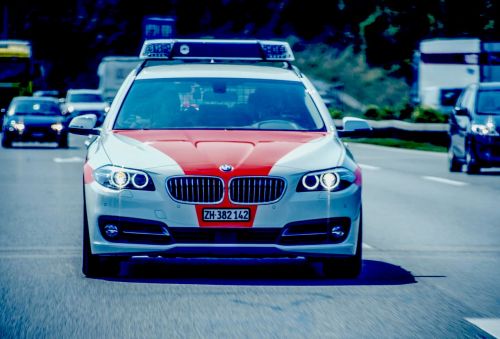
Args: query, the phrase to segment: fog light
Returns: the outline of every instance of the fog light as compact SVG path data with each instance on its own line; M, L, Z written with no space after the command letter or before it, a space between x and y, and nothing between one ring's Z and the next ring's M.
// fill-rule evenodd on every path
M118 231L119 231L117 226L110 224L109 224L104 227L105 234L110 238L114 238L118 235Z
M344 237L345 233L344 228L343 226L333 226L331 230L331 236L336 239L340 239L340 238Z

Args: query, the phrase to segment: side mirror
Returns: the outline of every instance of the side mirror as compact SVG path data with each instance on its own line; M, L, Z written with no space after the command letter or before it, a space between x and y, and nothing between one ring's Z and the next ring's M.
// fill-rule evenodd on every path
M74 134L83 135L100 135L100 129L95 128L97 120L97 116L94 114L86 114L82 115L76 117L72 119L69 125L69 132Z
M344 117L342 120L343 126L343 130L337 130L339 137L350 137L354 138L359 137L364 137L368 136L372 129L366 120L358 118L350 117Z
M455 107L454 109L456 117L457 116L466 116L468 117L470 115L468 109L463 107Z

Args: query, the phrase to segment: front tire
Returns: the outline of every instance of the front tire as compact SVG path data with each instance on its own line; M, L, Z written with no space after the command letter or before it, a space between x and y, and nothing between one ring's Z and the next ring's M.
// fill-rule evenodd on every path
M58 143L58 147L61 148L68 148L69 146L68 140L68 136L67 134L62 136Z
M466 150L465 162L466 166L466 173L469 174L476 174L480 172L480 166L478 165L472 150L470 144L469 144Z
M5 134L5 132L2 138L1 144L3 148L11 148L12 146L12 142Z
M356 278L360 275L362 268L362 217L360 212L360 221L355 255L351 257L343 258L328 258L322 260L323 272L324 276L328 278L343 278L352 279Z
M84 203L84 216L83 239L82 272L85 276L95 278L105 276L114 276L119 274L121 262L123 261L124 257L112 257L104 258L98 255L92 253L90 242L88 223L85 202Z
M452 147L451 145L448 151L448 157L449 171L452 172L460 172L462 168L462 164L456 157L453 151Z
M86 211L86 207L84 205L83 230L83 249L82 272L85 276L90 277L96 277L100 276L102 272L101 261L98 255L92 254L90 243L90 239L88 225L87 215Z

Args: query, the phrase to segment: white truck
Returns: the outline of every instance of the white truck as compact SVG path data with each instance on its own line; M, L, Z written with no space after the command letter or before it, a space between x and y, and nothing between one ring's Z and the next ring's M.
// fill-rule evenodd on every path
M106 101L111 102L124 80L131 71L140 64L141 60L137 57L121 56L108 56L103 58L98 68L99 84L99 89Z
M420 105L440 110L446 115L454 105L463 88L470 83L500 81L500 42L488 42L475 38L440 38L421 41L419 48L414 57L417 74L413 92L414 101Z

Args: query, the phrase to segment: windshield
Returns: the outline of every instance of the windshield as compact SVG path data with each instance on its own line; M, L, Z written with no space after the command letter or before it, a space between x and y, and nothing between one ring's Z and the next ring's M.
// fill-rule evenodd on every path
M115 129L234 129L291 130L316 131L325 129L321 116L309 95L301 83L284 81L247 79L226 79L214 78L186 79L157 79L139 80L134 83L123 104L114 126Z
M0 81L5 82L26 82L29 77L29 59L25 58L19 58L15 57L5 58L1 57L0 60Z
M60 115L62 114L58 104L53 102L41 101L29 100L24 101L15 101L9 109L9 115Z
M478 92L477 103L477 108L476 110L478 114L485 114L492 115L490 114L500 115L500 88L496 89L481 90Z
M73 103L82 102L86 103L91 102L103 102L103 99L101 95L97 94L91 94L87 93L83 94L82 93L78 94L70 94L68 100L70 102L75 102Z

